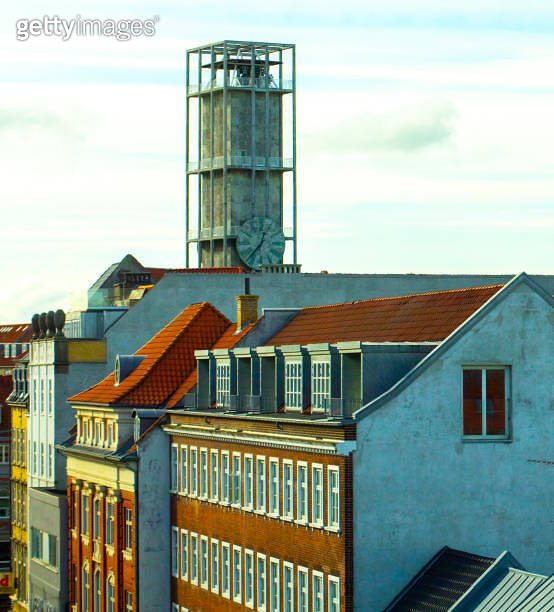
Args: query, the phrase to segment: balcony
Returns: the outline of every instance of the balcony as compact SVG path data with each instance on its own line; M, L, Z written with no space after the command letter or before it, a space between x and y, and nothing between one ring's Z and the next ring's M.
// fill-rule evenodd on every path
M293 87L293 83L291 79L282 79L280 83L271 76L267 77L256 77L253 79L248 76L233 76L227 86L230 89L249 89L253 88L257 90L292 91ZM200 93L207 93L214 90L223 89L224 85L223 73L219 73L216 78L206 82L189 84L187 91L188 95L196 95Z
M224 226L217 226L213 228L208 228L189 230L187 236L188 242L194 242L206 240L215 240L224 238ZM228 226L227 238L236 238L240 226ZM294 232L292 227L284 227L283 232L287 241L293 238Z
M293 158L287 157L273 157L242 155L229 155L227 158L227 167L232 168L266 170L292 170L294 166ZM216 156L218 157L207 158L197 161L189 161L187 167L189 173L223 169L225 160L223 156Z
M339 418L337 419L351 418L353 413L360 409L362 405L361 399L339 398L324 398L322 406L324 413L331 418Z

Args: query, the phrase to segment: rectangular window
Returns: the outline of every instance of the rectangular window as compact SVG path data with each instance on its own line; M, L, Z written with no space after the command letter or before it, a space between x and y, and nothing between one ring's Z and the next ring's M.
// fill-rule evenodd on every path
M180 549L181 557L181 579L186 581L188 578L188 530L181 529L180 533L181 543Z
M252 455L244 455L244 460L244 509L249 510L253 510L253 459Z
M290 520L294 520L294 511L293 507L294 499L294 482L293 461L285 459L283 461L283 517Z
M333 576L328 576L328 612L340 612L340 578Z
M317 571L313 571L312 576L312 612L324 612L324 587L323 574Z
M230 466L229 451L221 451L221 499L222 503L226 504L230 504Z
M299 566L297 571L298 585L298 612L308 612L309 608L309 578L308 569L304 567Z
M45 397L44 380L40 380L40 402L41 400L40 413L44 415L45 409Z
M220 363L216 365L216 406L219 408L229 408L230 388L230 363Z
M262 554L257 554L257 606L258 612L265 612L266 610L267 584L266 586L266 557Z
M114 533L115 511L115 504L111 501L106 501L106 544L112 546L113 546L114 542Z
M203 500L208 498L208 452L206 448L200 448L200 496Z
M216 594L219 594L219 541L212 538L211 543L211 591Z
M283 612L294 612L294 565L288 562L283 562Z
M210 500L215 502L218 500L219 484L219 453L217 449L212 449L210 452Z
M179 577L179 528L175 526L172 526L171 531L171 568L172 576Z
M320 464L312 464L312 524L319 527L323 525L323 466Z
M100 539L101 521L101 498L95 498L93 505L93 539Z
M126 612L132 612L133 610L133 600L132 593L128 591L125 591L125 608Z
M208 562L208 536L201 536L200 541L200 577L201 587L208 590L208 573L209 569Z
M328 466L328 527L334 529L340 529L340 492L339 469L337 466Z
M509 368L505 367L490 367L474 368L464 367L463 372L463 437L502 439L508 438L508 412L507 407L509 403Z
M304 523L307 522L308 508L308 470L306 462L298 462L297 467L297 520Z
M54 449L52 444L49 444L48 449L48 475L50 478L54 478Z
M45 465L45 447L43 442L41 442L40 445L40 475L44 477Z
M288 361L285 365L285 409L302 409L302 361Z
M324 409L324 400L330 398L330 363L327 361L312 361L312 373L311 388L312 392L311 399L311 404L312 410L320 410Z
M128 552L132 550L132 539L133 529L132 514L132 510L126 507L124 511L125 527L125 548Z
M272 558L270 560L270 595L269 608L270 612L280 612L280 563L278 559Z
M195 533L190 533L190 580L193 585L198 585L198 535Z
M81 534L85 535L89 535L89 494L84 492L83 492L81 496Z
M102 438L102 421L97 419L95 421L95 444L97 445L101 445L103 441Z
M233 453L233 462L232 485L232 505L240 508L241 500L241 457L240 453Z
M223 542L221 545L221 584L222 596L230 600L230 583L231 579L230 570L230 544Z
M240 604L242 601L242 557L241 548L237 546L233 546L233 599L235 602Z
M264 456L257 456L256 461L256 512L265 513L266 509L266 465Z
M190 451L190 495L196 497L198 494L198 448L190 446Z
M37 472L37 445L36 441L33 441L33 473L36 474Z
M279 516L279 458L269 458L269 514L273 516Z
M188 445L180 445L180 487L179 491L183 494L188 494Z
M245 583L244 588L245 592L244 594L245 606L252 609L254 608L254 554L252 550L244 550L244 579Z
M176 444L172 444L171 447L171 491L175 493L178 489L178 447Z

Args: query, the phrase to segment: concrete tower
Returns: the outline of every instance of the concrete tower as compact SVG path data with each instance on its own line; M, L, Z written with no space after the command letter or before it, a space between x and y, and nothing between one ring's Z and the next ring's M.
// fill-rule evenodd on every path
M187 55L186 82L187 88L187 146L186 221L187 242L186 265L190 265L191 250L196 244L199 267L243 266L252 269L259 269L261 265L278 265L284 262L286 241L291 241L290 258L296 265L296 164L295 103L295 47L291 44L260 43L239 41L225 41L188 50Z

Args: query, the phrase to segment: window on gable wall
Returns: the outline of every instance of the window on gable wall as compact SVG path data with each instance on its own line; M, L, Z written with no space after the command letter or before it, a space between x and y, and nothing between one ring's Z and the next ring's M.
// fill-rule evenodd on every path
M463 437L478 438L505 439L509 436L508 419L508 409L510 397L509 368L502 366L489 366L485 367L464 367L463 372Z

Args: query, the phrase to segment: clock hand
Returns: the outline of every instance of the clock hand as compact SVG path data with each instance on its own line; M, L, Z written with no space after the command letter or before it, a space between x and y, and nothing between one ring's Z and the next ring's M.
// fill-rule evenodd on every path
M248 256L248 258L252 257L260 248L262 246L265 236L265 232L266 231L262 232L262 236L259 242L256 247L252 250Z

